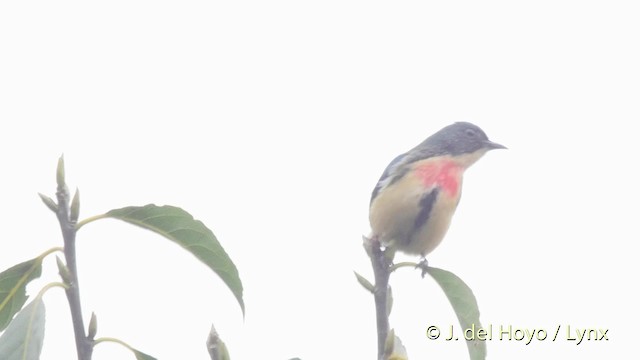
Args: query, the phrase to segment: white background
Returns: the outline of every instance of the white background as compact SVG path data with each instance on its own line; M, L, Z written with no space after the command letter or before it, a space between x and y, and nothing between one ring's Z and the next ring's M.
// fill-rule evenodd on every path
M490 359L602 358L634 352L637 339L637 293L638 131L640 88L640 12L633 1L553 1L528 2L498 1L473 2L289 1L222 2L206 1L4 1L0 6L0 124L1 203L0 270L62 244L54 215L38 200L37 191L54 197L56 160L64 152L69 185L81 189L81 219L127 205L168 204L182 207L211 227L237 266L245 287L246 318L218 277L181 248L149 232L109 219L83 227L77 240L84 316L94 311L99 319L99 336L115 336L160 359L208 359L204 343L212 322L226 341L233 359L375 359L375 329L373 300L355 281L352 270L372 277L360 238L369 232L367 203L375 182L389 160L453 121L473 121L510 150L490 152L466 173L463 198L444 243L428 257L431 265L454 271L475 291L483 324L552 332L562 324L559 340L524 342L491 340L487 344ZM432 280L406 268L391 277L396 301L390 322L414 359L465 359L465 343L426 340L426 326L457 327L457 320L442 292ZM45 295L48 323L42 359L72 359L75 355L68 309L63 292L56 288ZM608 329L608 341L566 341L566 327ZM94 359L129 359L133 356L115 344L97 346ZM45 264L45 276L28 288L30 295L57 277L52 257Z

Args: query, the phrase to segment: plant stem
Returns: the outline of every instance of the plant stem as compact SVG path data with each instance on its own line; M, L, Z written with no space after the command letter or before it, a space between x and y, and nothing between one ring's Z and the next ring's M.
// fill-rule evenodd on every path
M57 215L60 225L64 241L64 253L67 267L69 270L71 282L65 290L69 305L73 324L78 360L91 360L93 348L93 340L88 338L85 334L84 325L80 300L80 293L77 273L76 252L76 223L70 220L69 193L68 189L65 184L59 182L57 191L58 207Z
M119 339L110 337L102 337L95 340L95 345L97 345L101 343L108 342L116 343L123 346L128 349L132 351L136 350L130 346L130 345Z
M406 267L410 267L414 269L418 267L420 265L414 262L400 262L402 263L393 264L390 268L390 272L393 272L401 268Z
M384 360L385 346L389 331L388 306L388 294L390 270L390 263L386 256L385 252L381 249L380 244L377 240L371 239L368 245L370 248L367 252L369 253L374 273L375 282L374 289L374 296L376 311L376 315L378 338L378 360Z
M100 214L102 215L98 215L87 218L80 221L76 224L76 231L80 229L83 226L91 222L107 217L105 214Z

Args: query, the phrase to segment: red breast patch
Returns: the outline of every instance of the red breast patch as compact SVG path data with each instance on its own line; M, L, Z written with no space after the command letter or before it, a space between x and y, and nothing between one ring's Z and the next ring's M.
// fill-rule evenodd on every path
M415 169L416 174L422 181L425 187L430 187L437 186L445 191L450 196L458 196L463 169L452 161L448 160L439 160L435 161L431 160L418 165Z

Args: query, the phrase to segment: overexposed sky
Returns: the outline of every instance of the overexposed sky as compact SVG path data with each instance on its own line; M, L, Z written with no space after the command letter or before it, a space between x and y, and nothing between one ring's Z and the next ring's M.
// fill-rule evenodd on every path
M510 150L490 152L467 172L460 206L444 243L428 257L431 265L455 272L475 291L483 324L552 332L563 327L558 341L487 341L489 359L600 358L632 353L638 319L637 271L638 127L640 116L640 7L632 1L438 2L322 1L250 1L226 3L210 1L8 2L0 3L0 154L3 194L0 271L62 243L55 217L37 198L38 191L54 197L56 158L65 153L68 183L81 190L81 219L124 206L152 203L180 206L210 227L236 264L245 287L246 319L231 294L214 274L181 248L151 233L114 220L103 220L82 228L77 241L84 315L98 314L98 336L115 336L160 359L208 359L204 343L212 322L226 342L233 359L374 359L376 346L373 300L354 280L353 270L372 278L360 237L369 233L368 204L372 188L388 162L445 125L461 120L474 122ZM426 339L426 327L459 325L445 297L433 281L404 268L391 277L395 298L391 324L405 344L411 359L465 358L465 343ZM56 288L46 295L47 325L42 360L69 359L75 357L68 307L63 292ZM567 327L608 329L609 341L568 341ZM117 345L102 345L95 349L94 360L134 358ZM45 276L28 288L30 295L57 277L53 257L45 263Z

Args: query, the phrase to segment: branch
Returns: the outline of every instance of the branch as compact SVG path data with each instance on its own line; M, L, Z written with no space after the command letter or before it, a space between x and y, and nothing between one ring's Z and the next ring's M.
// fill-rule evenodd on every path
M370 258L373 268L375 281L374 288L374 297L376 312L378 343L378 360L384 360L385 352L385 345L389 331L389 321L388 317L389 313L388 298L390 269L391 263L389 257L388 250L382 250L379 241L375 239L364 238L364 243L365 249Z
M65 290L70 309L74 331L78 360L91 360L93 348L93 340L88 338L85 334L80 300L80 296L77 272L76 251L76 224L77 219L70 217L71 213L69 198L69 191L65 183L64 174L64 162L62 156L58 162L57 177L57 181L58 185L56 194L58 202L57 217L60 224L64 242L64 253L67 267L69 271L69 278L70 282L67 289ZM74 215L77 214L77 209L74 209ZM74 203L74 207L78 205Z

